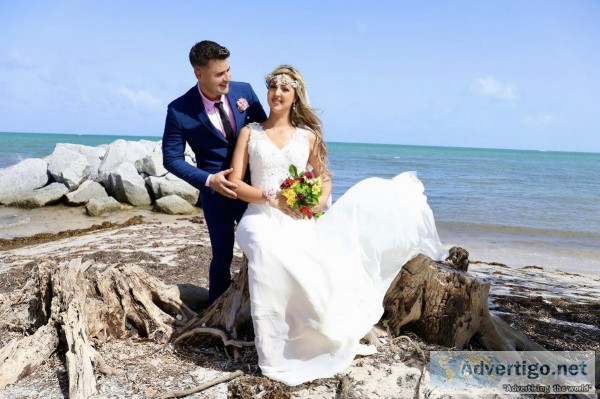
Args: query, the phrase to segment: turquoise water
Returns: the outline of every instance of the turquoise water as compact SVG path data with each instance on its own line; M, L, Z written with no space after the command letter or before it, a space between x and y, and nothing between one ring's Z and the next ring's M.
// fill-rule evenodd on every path
M429 201L438 222L465 223L493 229L533 236L560 235L563 242L583 240L600 244L600 154L438 147L341 143L329 143L329 165L334 174L334 199L338 198L353 184L369 176L392 177L404 171L415 170L425 186ZM108 143L120 138L128 140L159 140L159 137L0 133L0 169L26 158L48 156L59 141L93 146Z

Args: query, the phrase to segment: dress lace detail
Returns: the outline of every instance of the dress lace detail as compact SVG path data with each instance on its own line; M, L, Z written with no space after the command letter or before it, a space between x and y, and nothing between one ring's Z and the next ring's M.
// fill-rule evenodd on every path
M293 136L287 144L281 149L276 146L269 138L259 123L250 123L250 133L248 145L249 165L251 174L252 186L257 187L263 190L268 189L272 189L279 190L279 186L289 174L289 168L290 164L294 164L299 170L305 169L307 165L309 156L309 146L308 137L310 133L307 129L297 128Z

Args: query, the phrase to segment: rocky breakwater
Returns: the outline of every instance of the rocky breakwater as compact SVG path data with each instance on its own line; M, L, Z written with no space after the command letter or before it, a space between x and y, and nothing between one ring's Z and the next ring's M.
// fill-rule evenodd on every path
M156 211L172 214L189 214L197 212L199 194L198 190L170 173L163 167L161 143L146 140L130 141L119 139L110 144L96 147L62 143L57 144L52 154L42 159L26 159L15 165L0 170L0 204L14 207L33 208L62 203L74 206L85 206L89 216L97 216L129 206L150 206L154 203ZM185 155L188 163L195 165L194 153L187 147Z

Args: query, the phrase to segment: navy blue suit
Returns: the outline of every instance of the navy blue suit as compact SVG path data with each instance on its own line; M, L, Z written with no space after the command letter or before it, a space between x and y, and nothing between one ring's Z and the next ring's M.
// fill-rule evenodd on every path
M162 145L164 167L170 172L197 188L200 192L201 201L210 237L212 249L212 257L209 276L209 302L211 303L227 289L230 283L230 267L233 256L234 235L235 223L239 222L247 206L245 202L224 197L205 185L208 176L230 167L235 141L241 128L251 122L264 122L266 115L255 93L248 83L230 82L227 98L234 114L236 129L233 142L229 143L223 135L210 121L206 112L197 86L192 87L189 91L169 104L167 113ZM197 166L191 165L184 160L186 141L195 154ZM250 106L243 112L239 112L236 103L240 98L245 98Z

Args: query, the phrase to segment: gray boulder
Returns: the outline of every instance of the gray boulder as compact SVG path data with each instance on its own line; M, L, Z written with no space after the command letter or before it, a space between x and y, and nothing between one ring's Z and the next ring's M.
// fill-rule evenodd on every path
M194 205L198 202L199 190L182 180L175 177L175 179L168 177L173 175L169 174L164 177L157 177L151 176L146 178L146 182L153 194L154 198L158 199L164 197L171 195L176 195L186 200L189 204Z
M121 209L121 205L118 201L111 197L104 197L102 198L93 198L89 200L85 206L87 212L89 216L99 216L106 213L116 211Z
M89 180L98 180L98 171L101 161L104 156L106 152L106 148L102 147L94 147L82 145L66 143L58 143L55 148L63 147L72 151L77 152L82 155L86 158L90 167L90 173L88 177Z
M47 170L48 164L45 160L31 158L23 160L17 164L0 170L0 203L5 204L9 203L18 196L22 194L47 185L49 178Z
M151 205L151 199L148 192L143 178L139 176L135 167L130 163L122 163L113 170L109 176L109 190L116 199L122 202L126 202L134 206L147 205Z
M89 180L82 183L77 190L66 194L67 203L71 205L82 205L86 203L93 198L98 198L107 197L108 195L104 187L100 184L91 180Z
M152 152L157 143L144 140L137 142L119 139L109 145L99 167L99 180L104 182L112 171L122 163L129 163L133 164L138 160L152 153Z
M25 208L36 208L41 207L55 203L61 200L61 199L69 190L63 183L53 183L45 187L37 189L27 193L25 193L16 198L10 205Z
M170 195L161 198L156 201L155 205L154 210L158 212L175 215L187 215L194 214L198 212L198 210L187 202L187 201L176 195Z
M90 165L85 156L64 146L58 146L57 144L53 153L47 158L48 162L48 171L53 178L58 182L63 183L68 187L70 191L76 189L90 174Z
M136 161L135 166L139 174L145 174L149 176L164 176L169 172L164 168L163 163L162 151L157 153L154 153Z
M189 144L186 143L186 147L184 151L184 155L187 162L192 164L195 165L196 165L195 153L193 151L189 145Z

